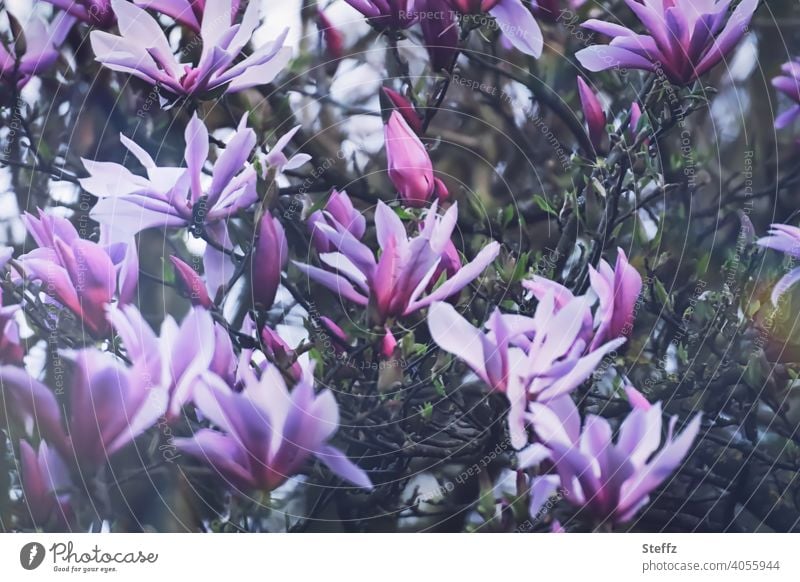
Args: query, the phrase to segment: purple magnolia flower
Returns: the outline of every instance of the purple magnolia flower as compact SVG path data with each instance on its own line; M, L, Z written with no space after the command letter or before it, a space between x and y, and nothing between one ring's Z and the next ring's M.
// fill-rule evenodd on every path
M533 317L502 314L496 310L487 323L488 332L483 333L468 322L449 304L439 303L431 306L428 317L428 323L432 338L443 349L458 356L484 381L494 390L505 392L511 404L508 420L512 445L519 449L527 444L526 417L530 404L534 402L548 402L569 393L585 381L596 369L603 357L624 343L624 338L613 340L587 353L586 341L580 336L589 307L584 297L574 298L561 309L556 308L553 294L548 294L539 304Z
M606 135L606 115L600 102L597 96L580 76L577 79L580 99L591 143L597 152L603 148L603 142Z
M227 219L252 206L258 198L256 190L257 172L248 161L257 141L254 131L246 127L245 117L216 160L209 176L204 172L209 156L209 136L205 125L195 114L185 130L185 167L159 167L144 150L125 136L121 136L122 143L146 169L147 177L137 176L120 164L82 160L90 176L81 180L81 187L99 199L91 212L92 218L127 236L151 227L187 228L196 236L204 236L211 240L204 253L204 270L211 297L228 280L230 258L217 247L232 249L232 244L228 235Z
M182 288L183 293L188 297L193 306L198 306L207 309L213 309L214 303L209 294L208 290L204 281L194 268L174 255L169 258L175 269L176 278Z
M196 32L201 32L201 25L206 7L206 0L134 0L134 3L139 7L152 10L170 17ZM230 0L230 7L231 23L233 23L239 11L241 2L238 0Z
M278 366L287 373L293 381L298 382L302 377L303 373L303 369L298 359L298 355L276 331L265 325L261 331L262 349L269 362Z
M346 232L353 236L356 240L361 240L366 230L366 220L362 213L355 209L346 191L338 191L334 189L328 199L324 208L310 214L307 219L307 225L311 233L312 243L319 253L333 252L338 246L336 240L331 240L331 237L341 239L342 235L332 235L330 230ZM326 224L330 228L324 230L317 225Z
M97 61L112 70L130 74L178 96L203 96L217 90L233 93L271 82L291 58L291 49L282 46L288 30L284 31L277 39L264 45L242 60L235 62L252 37L253 32L259 25L258 2L249 2L240 24L231 24L234 4L238 7L238 3L231 0L206 0L199 33L203 44L197 64L179 62L157 21L144 10L126 0L110 0L118 21L120 36L97 30L91 32L90 39Z
M533 403L528 416L539 441L519 453L520 468L532 467L547 460L558 474L533 477L531 485L531 515L535 514L560 485L566 499L575 506L585 508L597 521L618 524L628 522L649 500L649 495L680 467L699 432L701 415L696 414L679 435L673 435L677 417L673 415L668 424L666 439L662 445L662 411L660 402L648 407L636 407L621 424L615 443L611 426L605 418L588 414L581 431L579 412L570 397L566 396L545 405Z
M55 18L53 22L49 25L37 17L32 17L22 26L17 22L16 29L21 31L22 38L16 40L7 45L0 40L0 81L9 84L15 84L19 88L23 87L30 79L48 69L55 63L59 56L59 49L75 22L75 18L64 13L60 13ZM5 10L7 18L16 22L17 20L10 12ZM19 54L20 47L24 47L24 51Z
M29 233L39 247L19 257L18 261L22 267L27 277L42 284L41 290L78 316L89 332L98 337L106 335L110 329L105 311L116 295L120 304L126 304L133 300L138 282L138 256L134 241L101 245L81 238L74 226L66 219L46 214L40 210L38 219L26 212L22 218Z
M415 8L415 0L345 0L348 4L365 16L370 25L379 30L399 30L409 28L417 21L417 14Z
M111 312L109 317L119 335L130 359L135 364L144 360L143 367L149 361L157 358L161 366L150 380L167 391L169 400L166 415L169 420L178 418L184 405L192 401L196 386L213 376L230 386L235 384L236 359L230 337L220 325L215 324L208 310L196 308L192 309L179 326L169 314L162 323L158 339L135 307L130 306ZM191 344L195 349L186 349ZM151 350L156 350L157 356Z
M444 215L438 215L436 202L428 212L419 235L409 239L402 221L392 209L379 200L376 211L375 223L381 254L377 262L372 250L345 230L337 230L325 224L317 224L336 246L338 251L320 254L320 261L339 273L304 264L294 263L308 277L356 304L369 307L374 320L382 324L388 319L406 315L452 296L474 280L498 255L501 246L495 240L485 246L471 262L462 266L438 287L424 296L447 253L448 244L457 220L457 204L453 205Z
M437 71L443 70L448 71L452 70L458 50L459 36L459 29L455 12L448 6L448 0L418 0L415 8L421 13L437 15L435 18L421 18L420 23L423 35L424 45L428 53L432 70Z
M398 111L393 111L385 127L385 143L389 178L399 193L401 200L411 207L423 207L435 196L441 200L446 198L448 193L446 187L442 181L434 176L432 163L425 147L416 134Z
M208 463L232 486L240 490L273 490L302 470L309 457L315 457L341 478L362 488L371 489L372 485L368 476L339 450L327 442L339 426L339 410L332 392L325 390L316 396L314 392L312 371L307 368L295 387L290 392L278 368L269 363L258 380L248 369L242 392L234 392L225 384L216 381L198 388L194 399L201 413L221 430L202 429L191 438L176 439L176 446L184 452Z
M592 266L589 271L591 286L598 298L599 306L595 314L595 334L589 349L596 349L603 342L616 338L630 335L633 326L636 306L637 301L642 288L642 279L638 272L628 263L626 255L622 249L618 249L617 260L614 269L602 258L596 271Z
M729 0L624 0L646 29L647 34L639 34L619 24L593 19L584 22L583 27L612 38L610 44L590 46L576 53L576 57L585 68L594 72L617 68L639 69L653 72L660 71L674 84L687 85L706 73L723 59L739 41L746 31L759 0L742 0L728 19Z
M502 34L517 50L536 58L540 57L543 49L543 38L541 30L532 13L521 0L447 0L453 9L465 15L478 15L488 13L494 17Z
M579 336L588 343L588 349L593 350L599 347L603 342L620 337L629 335L632 330L636 305L642 286L642 278L628 262L624 251L618 247L618 255L614 270L605 260L601 259L598 269L590 268L590 282L592 290L597 299L598 306L593 319L587 311ZM535 275L531 280L522 281L523 286L532 292L535 297L541 301L549 294L553 295L556 309L561 309L575 297L570 290L560 284Z
M67 431L63 429L61 410L52 390L39 381L31 377L21 368L13 366L0 366L0 386L14 418L19 419L30 435L36 425L42 437L58 450L65 459L74 459L83 468L95 468L154 424L165 413L168 393L157 384L161 374L161 361L158 345L144 334L137 350L129 351L133 363L129 368L113 355L94 348L65 352L64 357L72 362L72 377L68 392L70 396L69 408L70 414L66 421Z
M37 452L26 440L21 440L19 444L20 474L25 506L35 527L41 527L52 521L65 525L69 522L72 515L69 491L72 485L67 466L57 452L49 447L45 441L41 441Z
M116 22L116 18L112 9L110 0L44 0L47 2L59 8L79 20L88 24L104 28L111 28Z
M775 119L775 127L778 129L783 129L792 123L800 113L800 60L794 59L782 65L781 69L783 74L772 79L772 85L781 93L787 96L794 104Z
M272 307L281 281L281 272L288 262L288 243L283 227L278 219L266 213L260 220L251 257L251 285L254 305L263 309L268 309Z
M788 225L780 224L772 224L769 231L769 235L758 239L757 244L763 247L775 250L788 255L794 259L800 258L800 228ZM771 300L774 305L778 305L780 297L792 286L800 279L800 267L795 267L783 276L774 287L771 296Z

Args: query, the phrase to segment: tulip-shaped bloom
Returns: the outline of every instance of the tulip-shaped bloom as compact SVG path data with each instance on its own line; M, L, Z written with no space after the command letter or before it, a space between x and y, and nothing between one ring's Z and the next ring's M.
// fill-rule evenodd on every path
M605 356L624 343L624 339L613 340L586 354L586 343L581 337L588 306L584 297L575 298L561 309L556 309L552 293L538 305L533 319L523 316L505 315L495 312L487 323L488 332L484 335L458 314L452 306L441 303L431 307L428 323L434 341L443 349L458 356L483 380L493 389L506 393L511 405L508 418L511 442L515 448L523 448L527 442L526 415L530 404L536 402L549 402L573 391L591 375Z
M536 58L540 57L543 49L543 38L541 30L528 7L520 0L447 0L453 9L465 15L479 15L487 12L494 17L500 31L517 50Z
M758 245L778 251L788 255L794 260L800 259L800 228L788 225L780 224L772 224L768 236L760 238L757 242ZM800 267L795 267L783 276L775 286L771 294L771 300L774 305L778 305L780 297L792 286L800 280Z
M447 190L443 182L434 176L432 163L425 147L401 114L397 111L393 111L385 128L385 144L389 178L397 190L402 201L411 207L422 207L429 203L434 196L443 199L447 197Z
M172 18L176 21L186 26L195 32L200 32L204 14L206 7L206 0L133 0L138 7L149 9ZM240 8L240 0L231 0L230 5L231 23L234 22Z
M271 364L266 366L258 380L248 371L242 392L234 392L226 385L214 381L198 389L194 400L202 414L221 430L202 429L191 438L176 439L176 446L184 452L208 463L233 487L244 492L251 490L273 490L300 471L311 457L315 457L341 478L362 488L371 489L372 485L368 476L339 450L327 442L338 428L340 411L332 393L327 390L315 395L312 371L307 369L290 393L278 368Z
M147 178L136 175L120 164L82 160L90 176L80 181L85 190L99 199L90 215L100 223L115 228L118 233L129 236L147 228L158 227L188 228L195 236L206 236L214 243L207 246L204 257L205 274L211 295L215 295L220 286L226 281L225 265L231 264L228 257L216 247L232 248L225 220L250 207L257 201L256 185L257 177L256 170L248 161L256 142L255 132L245 126L245 117L213 165L210 177L202 169L208 165L209 139L207 128L195 114L185 130L186 147L184 156L187 167L159 167L143 149L122 135L121 142L146 169Z
M334 252L341 240L331 240L332 236L336 239L341 239L343 235L332 235L330 229L350 233L356 240L361 240L366 230L366 220L362 213L354 208L353 204L346 192L333 190L324 208L310 214L307 219L307 225L311 233L312 243L319 253ZM323 230L319 225L324 224L331 228Z
M596 151L603 149L603 142L606 135L606 116L602 106L597 96L580 76L577 81L578 85L580 99L591 143Z
M75 22L75 18L64 13L57 15L52 24L47 24L37 17L33 17L24 24L24 30L16 41L8 44L0 39L0 82L8 84L15 84L19 88L23 87L31 78L47 70L57 61L60 47ZM16 21L11 12L6 12L8 19ZM23 30L17 21L16 30ZM25 49L19 52L22 46Z
M424 45L428 53L432 70L435 72L443 70L448 71L452 70L458 49L459 37L456 14L450 7L447 0L418 0L416 8L420 13L437 15L433 18L427 17L421 18L420 23L423 35Z
M250 277L254 305L263 309L271 309L281 282L281 272L288 262L288 244L283 227L278 219L265 212L260 221L256 233L256 238L251 256L251 270Z
M129 306L112 312L109 317L122 341L130 360L135 363L142 361L146 362L157 358L161 365L157 374L151 378L152 382L164 387L168 393L169 403L166 414L169 421L178 418L184 405L192 401L196 386L212 375L232 387L235 383L236 359L230 338L225 330L214 322L209 312L204 309L193 308L179 326L169 314L164 320L160 329L160 337L156 337L153 331L135 307ZM187 349L191 344L196 349ZM158 354L150 353L154 348Z
M169 257L175 270L176 279L182 291L191 302L193 306L198 306L207 309L213 309L214 303L209 294L208 290L204 281L194 268L174 255Z
M790 99L794 104L775 119L775 127L778 129L783 129L793 122L800 114L800 60L795 59L782 65L781 69L783 74L772 79L772 85L781 93Z
M372 250L347 232L335 229L325 224L318 224L318 228L329 234L329 239L337 245L337 252L320 254L320 260L338 273L299 263L293 263L311 279L340 294L342 298L363 306L369 306L375 321L382 324L388 319L410 314L435 302L451 297L475 279L498 256L500 245L495 240L483 248L471 262L463 266L434 290L424 296L447 253L448 244L457 220L457 204L453 205L444 215L438 215L436 202L429 211L419 235L409 239L402 221L391 208L379 201L375 215L375 223L381 254L376 262Z
M138 257L134 242L103 245L82 239L73 225L66 219L49 215L40 210L38 219L27 213L22 217L27 229L39 247L19 257L19 262L28 278L41 282L41 291L57 301L78 316L91 334L100 337L110 331L105 311L116 295L120 304L128 303L133 300L138 279Z
M601 259L598 270L591 267L589 271L591 286L598 299L599 305L595 315L595 335L588 349L596 349L603 342L620 337L629 335L633 327L636 306L642 287L642 279L638 272L628 263L626 255L622 249L618 249L617 261L613 270L605 260Z
M654 72L661 71L669 81L677 85L689 85L724 59L745 33L759 0L742 0L728 19L729 0L624 0L646 29L647 34L639 34L619 24L592 19L585 22L583 27L613 38L610 44L590 46L576 53L576 57L585 68L593 72L611 69L636 69Z
M45 441L40 442L38 452L26 441L22 440L19 447L21 482L25 507L30 516L33 527L42 527L51 522L64 526L68 523L72 514L69 491L71 484L68 468L57 452L49 447Z
M94 348L65 352L63 356L72 361L72 376L69 388L70 402L66 433L62 425L61 410L52 390L16 366L0 366L0 388L10 404L11 418L19 419L29 434L37 427L42 437L59 450L65 459L75 459L80 466L88 469L99 467L108 458L153 425L166 412L167 392L158 385L161 374L161 362L158 345L148 336L143 336L138 350L130 353L133 363L129 368L113 355Z
M232 93L271 82L287 63L291 55L290 49L282 46L288 30L275 40L264 45L239 62L235 62L249 41L259 24L258 9L260 2L249 2L240 24L232 24L233 0L206 0L200 31L202 51L196 65L179 61L157 21L144 10L125 0L110 0L117 18L121 37L97 29L91 33L90 39L97 61L112 70L133 75L174 95L204 97L217 90Z
M345 0L348 4L360 12L376 30L399 30L408 28L414 24L417 20L414 0Z
M678 436L674 434L677 417L673 416L669 422L665 441L662 446L662 411L660 403L647 407L636 407L621 424L616 442L613 441L613 431L607 420L596 415L588 415L581 431L579 411L568 396L548 405L532 404L529 418L539 441L520 453L520 468L535 466L547 458L558 474L533 477L531 487L531 514L534 515L559 486L570 503L586 510L599 522L618 524L628 522L648 502L650 493L670 477L681 465L699 432L701 416L697 413Z
M63 10L75 18L88 24L102 28L110 28L115 24L116 18L112 9L110 0L44 0L47 2Z

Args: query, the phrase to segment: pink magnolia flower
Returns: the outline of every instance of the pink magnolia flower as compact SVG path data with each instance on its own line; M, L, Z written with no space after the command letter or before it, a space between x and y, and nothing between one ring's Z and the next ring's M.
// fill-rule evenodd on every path
M251 254L251 285L254 305L263 309L271 308L275 299L281 280L281 272L288 262L288 243L283 227L278 219L267 213L261 219L257 229L253 252Z
M483 333L468 322L449 304L440 303L430 306L428 322L432 337L439 347L459 357L484 381L494 390L506 393L511 405L508 418L512 446L521 449L528 441L526 416L530 405L535 402L549 402L571 392L590 377L604 357L624 343L624 338L613 340L587 353L587 342L580 336L588 306L585 298L574 298L561 309L556 309L553 295L549 294L540 302L532 318L519 315L505 315L496 310L487 323L488 331Z
M302 470L309 459L315 457L341 478L362 488L371 489L372 485L368 476L338 449L327 443L339 426L338 406L331 391L325 390L318 394L314 393L312 370L307 369L295 387L290 392L278 368L270 364L266 366L258 380L248 371L242 392L234 392L226 385L215 381L197 389L195 400L201 413L221 430L201 429L191 438L176 439L176 445L180 450L209 464L233 487L242 490L273 490Z
M586 123L591 143L597 151L601 150L604 146L603 142L606 135L606 115L600 102L596 94L593 92L582 78L578 77L577 79L579 94Z
M149 361L158 360L162 366L156 370L155 366L150 370L156 373L149 379L152 383L167 391L169 402L166 412L167 420L173 420L179 417L183 408L187 403L192 402L196 386L213 376L230 386L235 384L236 358L230 338L226 330L214 322L209 312L204 309L193 308L179 326L169 314L162 323L158 338L135 307L129 306L112 312L109 316L123 344L130 360L135 364L140 363L144 368ZM186 349L191 344L195 349Z
M139 7L152 10L170 17L196 32L201 32L201 26L206 8L206 0L134 0L134 3ZM240 9L241 0L231 0L230 5L231 24L233 23Z
M104 28L111 28L116 22L116 18L112 9L110 0L44 0L47 2L59 8L79 20L88 24Z
M680 467L700 430L701 414L696 414L679 435L674 434L677 416L670 417L665 440L662 445L662 410L660 402L649 407L636 407L621 424L616 442L609 422L600 416L588 415L581 430L580 415L570 397L566 396L545 405L533 403L528 416L539 441L519 454L520 468L534 467L547 459L557 473L534 477L531 484L531 514L535 514L546 500L560 487L566 499L575 506L585 508L597 521L618 524L630 521L649 500L649 495Z
M383 87L382 90L392 107L399 112L410 128L417 134L422 134L422 117L408 98L388 87Z
M75 22L75 18L64 13L59 13L49 25L37 17L32 17L22 26L18 26L19 30L24 30L20 42L5 43L0 40L0 81L9 84L15 84L19 88L23 87L31 78L40 74L55 64L59 55L59 49ZM5 11L7 18L17 21L9 11ZM20 47L24 47L24 51L19 54Z
M624 0L646 30L647 34L639 34L620 24L593 19L586 21L583 27L612 38L609 45L593 45L577 52L576 57L585 68L594 72L616 68L661 71L675 85L687 85L709 71L729 53L745 33L760 0L742 0L728 19L729 0Z
M782 74L772 79L772 85L781 93L790 99L794 104L792 105L775 119L775 128L782 129L790 125L800 114L800 60L794 59L782 65Z
M199 306L208 309L213 309L214 303L209 294L208 290L204 281L194 268L174 255L169 257L175 270L176 278L185 294L189 299L193 306Z
M331 240L331 237L341 239L343 235L332 234L330 230L346 232L353 236L356 240L361 240L366 230L366 220L362 213L354 208L353 204L346 192L333 190L326 203L325 207L310 214L307 219L307 225L311 233L312 243L319 253L331 252L337 248L337 240ZM319 225L324 224L331 228L323 230Z
M101 337L108 333L109 327L105 311L117 296L119 304L126 304L133 300L138 280L138 256L134 241L104 245L81 239L75 227L66 219L46 214L40 210L38 219L27 213L22 218L29 233L39 247L19 257L18 261L29 279L43 283L41 290L78 316L91 334Z
M543 36L539 26L528 7L520 0L448 0L453 9L463 14L470 15L479 15L487 12L494 17L503 36L518 50L535 58L541 57L543 47Z
M167 392L157 384L161 371L161 361L158 346L144 335L140 349L134 353L132 366L127 366L110 353L93 348L64 352L64 357L72 362L72 375L68 392L70 396L69 411L65 432L62 422L61 408L50 388L32 377L23 369L15 366L0 366L0 388L14 418L19 419L29 435L37 426L41 436L57 449L65 459L73 459L83 468L96 468L150 427L165 413L167 402Z
M400 195L401 200L410 206L423 207L435 196L442 200L447 197L447 189L443 182L434 176L432 163L425 147L401 114L397 111L393 111L385 127L385 144L389 177Z
M397 30L409 28L417 21L417 12L415 8L415 0L345 0L348 4L365 16L370 25L379 30Z
M444 215L438 215L436 202L428 212L419 235L409 239L402 221L384 202L378 202L375 218L378 242L381 249L380 259L376 260L372 250L346 231L336 230L326 224L318 224L318 228L330 235L329 239L336 244L337 252L320 253L320 260L335 272L295 262L296 266L311 279L337 293L343 298L363 306L369 306L374 319L383 324L387 319L407 315L453 295L474 280L498 256L500 245L495 240L485 246L470 263L462 266L438 287L423 297L446 255L451 235L457 221L457 204L453 205Z
M249 160L256 143L255 132L246 126L245 116L211 167L210 177L203 171L209 164L209 135L205 125L195 114L185 129L185 167L161 167L138 145L124 136L120 136L122 143L146 170L147 177L136 175L120 164L82 159L89 176L79 181L85 190L99 199L89 214L97 221L115 229L120 235L130 236L146 228L187 228L195 236L204 236L211 240L204 253L204 270L211 297L227 281L231 263L229 257L217 247L232 248L226 221L254 204L258 198L256 189L257 172Z
M72 515L69 490L72 485L67 466L57 452L49 447L45 441L40 441L37 452L26 440L21 440L19 444L20 474L25 506L35 527L42 527L53 521L63 526L69 522Z
M794 259L800 259L800 228L788 225L780 224L772 224L769 231L769 235L758 239L757 244L760 246L778 251L788 255ZM781 296L792 286L800 280L800 267L795 267L783 276L774 287L771 296L771 300L774 305L778 305Z
M277 39L260 47L239 62L235 62L251 39L254 31L259 25L258 2L249 2L240 24L231 24L233 12L238 3L231 0L206 0L200 27L200 37L202 41L202 52L196 64L179 61L157 21L143 9L125 0L110 0L118 21L120 36L97 30L91 32L90 39L97 61L112 70L130 74L178 96L206 96L215 91L233 93L271 82L290 60L291 50L283 45L288 30L284 31Z

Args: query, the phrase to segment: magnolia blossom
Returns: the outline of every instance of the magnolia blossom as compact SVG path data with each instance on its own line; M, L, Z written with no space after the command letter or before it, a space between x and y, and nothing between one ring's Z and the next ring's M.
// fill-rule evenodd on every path
M665 439L662 445L662 410L661 403L637 405L622 423L615 442L612 428L605 418L588 414L581 429L580 413L568 395L546 404L532 403L528 416L538 441L519 453L520 469L540 465L553 467L556 474L546 474L532 478L530 514L535 515L547 499L560 488L569 503L587 510L599 522L626 523L649 501L649 494L671 476L681 465L699 432L701 415L695 415L680 434L674 435L677 416L670 418Z
M111 312L110 318L123 343L129 358L133 363L157 360L162 364L150 381L168 392L169 403L166 413L169 420L178 418L184 405L192 401L196 386L212 376L231 386L235 384L236 359L230 338L226 330L213 322L211 315L206 309L192 309L179 326L170 315L166 316L160 328L160 336L156 337L153 331L135 307L130 306ZM196 347L187 350L190 345Z
M458 270L439 286L423 297L447 256L452 234L457 218L457 203L443 215L438 215L436 202L428 212L419 235L409 239L401 220L391 208L379 201L375 215L375 224L381 255L376 261L373 251L343 228L318 223L316 227L321 229L336 246L336 252L320 253L320 261L339 272L333 272L306 264L294 263L308 277L336 292L343 298L363 306L369 306L374 319L383 324L387 319L407 315L453 295L474 280L498 256L500 245L495 240L484 247L472 262L462 266L459 261Z
M257 227L256 238L251 256L251 282L253 301L254 305L268 309L273 305L280 283L282 270L288 262L288 243L283 227L278 219L267 213L261 218Z
M242 391L234 392L225 384L213 381L197 389L195 401L201 413L222 431L202 428L191 438L175 439L180 450L209 464L233 487L242 490L273 490L300 471L311 457L315 457L341 478L362 488L371 489L372 485L368 476L338 449L327 443L339 426L338 406L331 391L325 390L318 394L314 393L312 369L307 368L294 388L290 391L277 367L268 363L258 380L248 369Z
M201 32L201 25L206 7L206 0L133 0L136 5L168 16L197 32ZM231 23L234 21L240 9L241 0L230 0L230 7Z
M448 0L417 0L416 9L422 13L429 14L435 14L437 18L421 18L420 23L423 35L424 45L428 53L431 67L435 72L443 70L449 71L453 68L458 50L459 36L459 28L457 24L456 13L448 6Z
M232 249L226 221L242 210L250 208L258 198L256 189L257 175L255 168L248 161L256 143L255 132L246 126L245 116L211 167L211 176L204 173L203 168L209 165L209 136L205 125L195 114L185 129L185 167L161 167L139 146L124 136L120 136L122 143L146 170L147 177L137 176L120 164L82 160L90 176L79 181L85 190L99 199L90 214L98 222L112 226L120 233L130 235L145 229L155 227L187 228L196 236L205 236L211 241L204 254L204 266L211 297L227 280L230 268L230 258L217 247Z
M65 430L62 421L61 406L48 386L30 376L21 368L14 366L0 366L0 388L14 418L19 419L30 435L37 426L41 436L59 451L65 459L74 459L77 464L86 469L96 468L150 427L165 413L168 393L159 386L161 363L158 347L145 338L130 367L113 355L95 348L64 352L63 357L72 362L71 381L68 391L70 398Z
M795 59L782 65L781 69L783 74L772 79L772 85L781 93L795 103L775 119L775 128L780 129L785 128L795 120L800 113L800 60Z
M8 44L0 40L0 82L14 84L19 88L23 87L31 78L50 68L59 57L59 49L75 22L75 18L65 13L59 13L50 25L35 16L25 22L24 27L17 23L17 27L21 32L21 38ZM6 15L9 20L17 20L10 12L6 11ZM25 49L20 53L21 46Z
M411 129L417 134L423 133L423 118L408 98L388 87L382 87L382 93L387 99L391 108L398 111Z
M45 441L41 441L37 452L26 440L21 440L19 444L20 474L25 506L34 526L41 527L53 520L63 525L67 523L72 514L69 490L72 484L66 464L56 451L48 446Z
M587 342L581 335L589 307L584 297L573 298L561 309L556 308L553 294L548 294L539 304L533 317L503 314L496 310L487 323L488 331L484 333L472 326L448 303L438 303L431 306L428 316L428 324L433 340L443 349L458 356L484 381L494 390L506 393L511 405L508 419L512 445L519 449L527 443L526 421L529 405L535 402L549 402L573 391L594 372L602 358L624 343L624 338L616 339L587 352Z
M742 0L728 19L729 0L624 0L646 30L646 34L639 34L620 24L593 19L586 21L583 27L612 38L610 44L590 46L577 52L576 57L585 68L594 72L616 68L661 71L673 84L684 85L691 83L724 59L745 33L759 0Z
M364 15L372 26L379 30L396 30L410 28L417 20L417 12L415 8L415 0L345 0L348 4Z
M508 41L518 50L536 58L540 57L543 49L543 38L541 30L528 7L520 0L447 0L452 8L463 14L470 15L491 14L497 22L499 30Z
M425 147L399 111L393 111L385 127L385 144L389 177L400 195L401 200L411 207L424 207L434 196L444 200L448 193L446 187L442 181L434 176L432 163Z
M110 0L43 0L63 10L75 18L85 23L103 28L110 28L115 24L116 20L114 13L112 9Z
M103 245L80 238L76 228L66 219L46 214L40 210L38 219L26 212L22 218L29 233L39 247L19 257L18 261L27 277L32 280L41 282L41 291L57 301L78 316L91 334L102 337L110 330L105 311L117 296L119 304L126 304L133 300L138 280L138 256L134 240Z
M589 343L589 349L594 349L606 341L631 334L636 306L642 286L642 279L638 272L630 265L623 250L618 247L616 263L614 269L602 258L597 269L589 267L591 289L596 298L598 306L593 319L590 314L586 314L580 336ZM535 275L532 279L523 281L523 286L530 291L537 299L541 300L548 294L552 292L557 310L561 308L575 297L570 290L557 283Z
M193 267L183 261L174 255L169 257L175 270L176 280L179 284L183 292L189 299L193 305L209 309L214 308L214 302L210 296L205 282Z
M336 240L331 240L330 237L341 238L340 235L332 234L329 229L324 230L317 225L327 225L335 231L346 231L356 239L361 240L366 230L366 220L362 213L355 209L346 191L333 190L330 195L323 209L311 213L307 219L307 224L311 234L312 243L319 253L333 252L338 246Z
M763 247L771 249L787 254L795 260L800 259L800 228L788 225L780 224L772 224L768 236L758 239L757 244ZM792 286L800 280L800 267L795 267L783 276L774 287L771 296L771 300L774 305L778 305L780 297Z
M252 38L253 33L259 24L258 2L249 2L240 24L232 24L234 10L239 4L234 0L206 0L199 31L203 49L197 63L193 64L179 61L157 21L143 9L125 0L111 0L121 36L98 30L91 32L90 39L97 61L112 70L130 74L178 96L203 96L217 90L232 93L271 82L291 58L291 50L283 45L288 29L275 40L264 45L242 60L235 62Z
M603 146L603 142L606 135L606 115L604 111L597 95L593 92L582 78L578 77L577 79L579 94L586 123L591 143L595 150L600 150Z

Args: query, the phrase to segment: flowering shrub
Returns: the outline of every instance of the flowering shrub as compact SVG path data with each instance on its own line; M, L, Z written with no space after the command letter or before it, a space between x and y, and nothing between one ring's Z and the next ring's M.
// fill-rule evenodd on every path
M0 8L0 243L0 528L4 531L598 531L796 531L800 525L800 413L797 314L800 246L796 194L800 184L795 119L800 111L799 38L790 26L778 46L773 30L800 15L797 3L776 1L760 12L758 0L552 0L352 0L314 3L223 0L12 1Z

